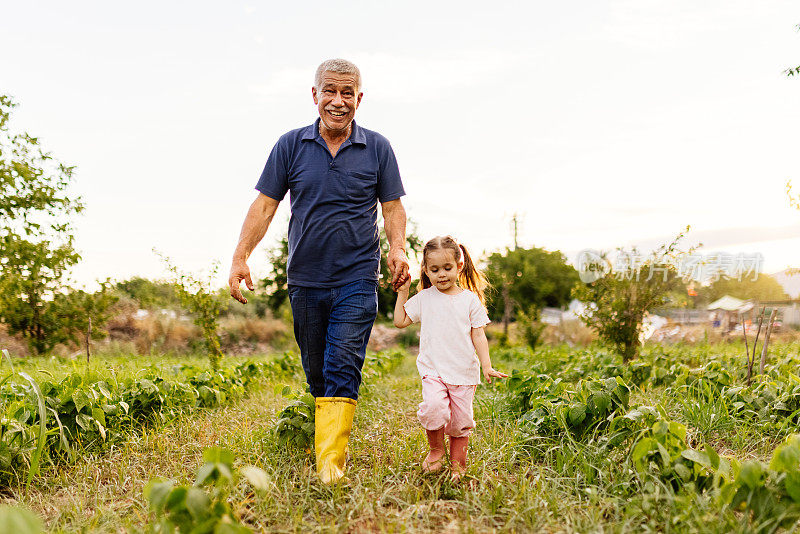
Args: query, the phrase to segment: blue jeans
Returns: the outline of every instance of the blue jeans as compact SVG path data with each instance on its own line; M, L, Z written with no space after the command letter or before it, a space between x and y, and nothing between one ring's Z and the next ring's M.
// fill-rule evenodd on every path
M344 397L356 400L361 380L361 371L372 326L377 316L377 281L359 280L336 288L320 288L289 286L289 298L292 309L295 337L301 352L302 363L311 392L314 397Z

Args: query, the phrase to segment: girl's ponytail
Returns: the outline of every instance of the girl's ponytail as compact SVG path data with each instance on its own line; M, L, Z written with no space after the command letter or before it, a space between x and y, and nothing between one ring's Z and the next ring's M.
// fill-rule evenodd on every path
M464 265L459 277L459 282L462 287L471 291L477 295L481 302L485 307L485 291L489 284L485 275L479 270L475 266L466 248L463 244L458 244L460 249Z
M426 289L432 286L431 282L425 271L424 259L421 267L421 271L419 283L417 291L422 291L420 290Z

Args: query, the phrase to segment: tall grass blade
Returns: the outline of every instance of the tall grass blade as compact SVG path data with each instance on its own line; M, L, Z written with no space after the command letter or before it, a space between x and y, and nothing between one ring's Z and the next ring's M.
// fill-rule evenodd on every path
M42 454L46 440L46 419L47 415L44 397L37 382L25 372L21 371L17 374L28 382L37 396L39 416L39 428L37 448L31 459L31 466L27 478L27 486L29 486L33 477L38 471Z
M15 371L12 360L11 360L9 352L6 349L2 349L2 352L8 362L10 367L11 367L12 373L15 373Z

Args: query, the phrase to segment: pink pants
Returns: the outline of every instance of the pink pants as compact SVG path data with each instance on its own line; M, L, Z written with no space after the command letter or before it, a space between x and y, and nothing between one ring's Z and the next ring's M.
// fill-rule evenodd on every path
M426 375L422 379L422 392L423 402L419 404L418 417L423 427L427 430L437 430L443 427L447 435L454 437L462 437L469 436L475 425L473 417L473 399L477 385L453 385L444 383L440 377L434 377Z

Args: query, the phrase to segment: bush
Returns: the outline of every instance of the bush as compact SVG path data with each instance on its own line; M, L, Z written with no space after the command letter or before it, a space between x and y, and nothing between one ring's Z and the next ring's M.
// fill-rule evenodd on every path
M414 347L419 345L419 325L411 325L408 327L397 332L396 340L397 344L404 348Z

